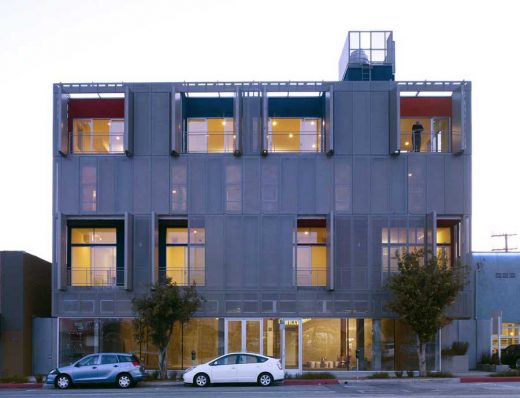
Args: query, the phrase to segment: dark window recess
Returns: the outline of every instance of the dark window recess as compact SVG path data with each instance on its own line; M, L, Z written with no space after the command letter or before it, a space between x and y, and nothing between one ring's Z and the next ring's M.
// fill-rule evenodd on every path
M233 110L234 98L196 98L184 97L185 112L184 118L196 118L227 117L232 118L234 114Z
M324 95L317 97L273 97L268 99L268 117L311 117L324 118L324 110L325 108Z

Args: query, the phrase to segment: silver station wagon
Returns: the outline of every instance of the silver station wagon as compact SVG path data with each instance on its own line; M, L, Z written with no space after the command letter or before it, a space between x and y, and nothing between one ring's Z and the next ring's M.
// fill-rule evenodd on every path
M47 376L46 383L51 384L60 389L66 389L76 384L113 383L122 388L129 388L144 378L145 372L136 356L131 353L98 353L88 355L82 358L68 366L60 367L52 370Z

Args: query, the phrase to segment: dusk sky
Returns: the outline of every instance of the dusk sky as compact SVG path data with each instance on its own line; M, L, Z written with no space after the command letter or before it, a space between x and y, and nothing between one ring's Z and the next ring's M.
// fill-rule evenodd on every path
M438 1L427 3L416 1L271 1L214 1L50 0L0 0L0 82L4 93L0 98L0 111L3 121L0 126L0 250L23 250L51 261L52 249L52 84L59 82L258 81L337 80L339 56L349 30L393 30L396 44L396 80L472 80L473 170L472 247L475 252L503 246L503 240L491 239L493 233L520 233L518 173L520 169L520 130L513 116L518 112L520 87L517 69L520 62L518 36L518 13L512 10L513 2ZM520 247L520 238L511 239L511 246Z

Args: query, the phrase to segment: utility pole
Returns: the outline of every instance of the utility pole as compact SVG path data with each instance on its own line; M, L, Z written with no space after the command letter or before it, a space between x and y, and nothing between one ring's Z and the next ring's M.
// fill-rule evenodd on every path
M493 237L503 237L505 241L505 248L493 249L493 251L504 252L508 252L512 250L516 250L518 248L510 248L508 244L508 238L514 236L518 235L516 234L510 234L505 233L501 234L494 234L490 236Z

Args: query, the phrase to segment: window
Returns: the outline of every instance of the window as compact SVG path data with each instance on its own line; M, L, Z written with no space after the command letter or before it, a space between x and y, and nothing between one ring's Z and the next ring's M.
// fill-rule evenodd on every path
M96 365L98 364L99 356L100 355L94 355L87 357L82 360L78 363L81 366L87 366Z
M124 119L108 118L101 119L93 118L74 118L73 123L72 144L74 153L95 153L99 154L108 153L124 153Z
M417 117L413 118L401 118L401 151L406 152L451 152L451 129L449 117Z
M101 365L107 364L111 364L118 363L118 357L117 355L109 354L105 354L101 356Z
M271 152L321 152L322 138L321 129L322 123L320 118L303 118L275 117L269 118L268 125L268 150Z
M326 286L327 274L327 238L326 221L322 219L300 219L297 224L296 243L296 280L297 286Z
M213 362L212 365L216 366L223 365L233 365L237 363L237 355L233 354L234 355L228 355L220 358Z
M400 255L404 252L411 252L415 250L424 249L424 228L416 226L404 227L399 227L383 227L381 232L382 254L382 267L383 275L398 271L398 254Z
M195 282L198 286L204 286L205 282L205 229L201 223L194 221L188 226L186 220L173 220L160 226L160 239L161 251L159 260L160 264L160 273L164 278L167 277L179 285L188 285Z
M187 118L187 152L194 153L225 153L234 151L236 137L234 131L234 122L233 118Z
M72 226L69 230L69 241L68 260L69 282L70 286L114 286L123 284L123 272L122 229L123 228L113 225L85 226Z

